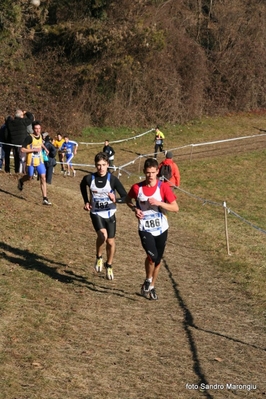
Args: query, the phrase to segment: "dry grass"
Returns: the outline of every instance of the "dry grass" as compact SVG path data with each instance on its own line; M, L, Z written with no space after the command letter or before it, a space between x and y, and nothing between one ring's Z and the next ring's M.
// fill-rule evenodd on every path
M114 265L115 280L110 282L101 275L94 274L95 236L88 214L82 210L83 205L79 190L79 183L86 170L78 167L77 178L64 178L57 172L53 178L53 184L48 188L53 207L42 207L39 184L35 180L21 192L16 189L16 176L0 175L1 222L0 295L1 322L0 327L1 399L129 399L223 398L263 398L266 393L265 368L265 325L263 307L265 296L265 236L238 222L230 222L232 257L226 255L223 226L223 214L179 192L180 214L170 216L170 234L164 260L158 282L159 302L147 301L138 294L144 277L144 254L139 242L135 217L123 204L118 207L117 249ZM213 166L207 169L212 183L193 184L204 165L201 160L180 160L182 187L199 195L223 199L221 188L214 184L215 162L225 156L212 157L210 152L202 160ZM117 146L116 161L122 163L134 157L131 151L139 146L130 142ZM232 193L232 209L239 211L244 209L247 217L261 212L258 208L250 212L251 202L234 198ZM98 148L90 150L81 147L76 161L91 163ZM186 384L200 384L223 384L225 389L194 390L186 388ZM122 181L127 189L138 175L138 165L135 166L134 176L128 177L122 172ZM256 390L227 389L230 384L256 384ZM258 270L250 271L254 265L261 268L256 287L249 277L258 278ZM262 203L259 192L266 189L263 181L257 193L258 206ZM250 152L247 145L242 155L249 159L249 172L253 161L246 156ZM141 153L148 151L149 144L147 140L141 144ZM170 143L176 146L180 137ZM260 158L261 144L256 153ZM217 174L222 178L223 172L218 170Z

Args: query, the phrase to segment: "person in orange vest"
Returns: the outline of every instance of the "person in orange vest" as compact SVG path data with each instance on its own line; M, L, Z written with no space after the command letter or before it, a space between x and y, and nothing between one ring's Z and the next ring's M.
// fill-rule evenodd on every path
M165 160L160 163L159 168L159 173L158 175L160 179L168 183L171 188L178 187L180 186L180 173L179 169L177 165L173 160L173 156L172 152L168 151L167 150Z

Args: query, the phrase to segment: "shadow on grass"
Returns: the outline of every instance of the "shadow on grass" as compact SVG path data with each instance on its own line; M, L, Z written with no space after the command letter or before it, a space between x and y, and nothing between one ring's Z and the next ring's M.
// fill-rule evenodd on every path
M163 262L173 286L174 291L180 307L182 310L184 315L183 324L184 329L187 337L191 352L193 361L193 368L195 373L198 378L198 381L197 385L199 386L202 384L207 385L208 383L206 378L202 370L200 362L197 351L196 343L194 341L193 336L191 331L191 327L194 327L193 317L190 311L187 307L179 291L178 286L174 279L169 267L164 258ZM213 399L213 397L208 391L203 391L202 393L205 397L209 399Z
M130 295L130 293L127 293L123 290L112 287L101 286L89 281L83 276L76 274L72 271L65 271L66 275L60 273L57 269L60 267L67 267L65 263L56 262L47 258L31 252L27 250L14 247L0 241L0 249L2 249L0 256L4 259L9 262L20 266L27 270L35 270L41 273L45 274L51 278L65 284L74 284L80 287L84 288L101 293L111 294L121 297L128 297L126 298L135 301ZM11 255L6 253L7 252L11 253ZM54 266L49 266L48 263L52 265Z
M138 155L138 156L142 156L144 155L136 151L128 150L130 149L121 148L121 152L122 151Z
M190 311L187 307L184 300L181 295L179 290L178 285L173 276L164 258L164 266L172 283L173 289L179 305L183 312L184 317L183 320L183 326L188 340L193 361L193 368L195 373L198 378L198 386L204 383L204 386L208 385L206 378L202 370L200 362L198 355L197 347L192 334L192 330L193 328L204 332L225 338L229 340L261 350L265 351L265 348L261 348L255 345L246 343L240 340L212 331L200 328L194 324L193 316ZM213 397L210 393L206 391L202 391L202 393L205 397L209 399L213 399Z
M88 280L82 276L77 275L72 271L65 271L68 275L73 276L74 280L79 280L82 284L78 285L81 287L85 287L84 286L92 291L96 291L99 293L105 293L110 294L110 292L114 295L118 296L119 297L124 297L132 301L135 301L135 299L131 297L132 293L126 291L121 289L116 288L112 286L108 287L102 285L96 284L92 282L88 282ZM101 275L97 274L97 277L105 280L103 281L107 281L103 275ZM91 287L87 286L91 284ZM107 282L110 283L110 281Z
M0 189L0 192L7 194L16 198L22 199L25 200L25 198L22 198L21 195L17 195L12 193L8 191L6 191L2 189Z
M183 309L183 313L185 314L185 320L188 326L192 327L198 330L228 339L228 340L248 346L259 350L266 351L266 348L260 347L256 345L244 342L244 341L234 338L225 335L220 333L204 329L199 327L195 325L193 321L193 317L190 312L187 308L180 294L178 289L178 285L175 281L169 268L165 260L164 261L164 265L172 282L175 293L176 296L182 309Z

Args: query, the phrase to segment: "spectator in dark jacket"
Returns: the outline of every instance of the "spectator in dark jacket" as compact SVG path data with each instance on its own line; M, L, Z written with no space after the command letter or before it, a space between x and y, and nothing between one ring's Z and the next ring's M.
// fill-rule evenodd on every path
M105 142L105 144L103 148L103 152L105 152L108 156L109 162L109 166L108 171L113 172L114 162L114 156L115 152L113 148L109 145L109 140L106 139Z
M4 148L4 144L6 140L5 136L6 128L6 124L4 123L0 128L0 171L2 171L2 167L4 162L5 154Z
M15 169L15 173L19 173L20 163L20 149L23 142L28 134L27 128L31 125L34 119L34 115L28 112L23 112L22 110L18 109L15 114L15 118L7 120L6 124L7 130L7 134L6 143L10 145L5 145L5 171L10 174L10 153L11 149L13 150Z
M55 147L52 143L53 139L51 138L47 132L45 132L44 134L43 132L44 145L49 152L47 155L47 159L44 158L44 162L46 169L46 181L47 185L52 183L53 169L56 164L56 159L55 159L57 151Z
M3 143L7 143L7 126L6 128L7 121L13 119L11 118L13 117L9 116L5 118L5 121L3 125L1 126L0 131L0 142ZM8 149L9 146L5 144L2 144L2 161L0 161L1 165L1 171L3 166L3 165L5 162L5 151L8 150L10 151L10 149Z

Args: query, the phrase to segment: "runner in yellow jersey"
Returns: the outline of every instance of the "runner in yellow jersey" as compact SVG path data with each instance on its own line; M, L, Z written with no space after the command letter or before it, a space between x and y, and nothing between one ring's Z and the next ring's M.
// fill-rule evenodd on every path
M65 142L65 140L60 133L58 133L54 141L53 140L53 144L58 151L58 158L61 165L61 173L64 173L64 164L63 166L64 160L64 152L61 151L61 148L62 146Z
M160 152L158 151L163 152L163 146L165 137L164 133L160 131L158 125L155 130L155 137L154 142L155 140L154 154L154 158L157 158L157 153Z
M26 154L27 175L25 175L18 180L18 189L22 192L24 183L32 178L34 173L35 167L40 177L40 181L41 189L43 197L43 205L51 205L51 202L47 199L46 176L46 170L43 159L42 152L42 147L48 154L49 152L44 146L41 134L41 127L40 122L34 121L32 125L33 129L33 134L28 135L25 139L22 145L21 152Z

